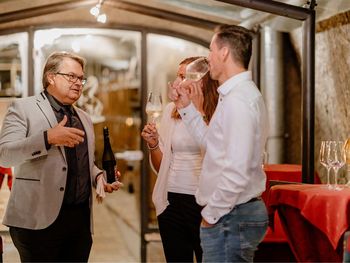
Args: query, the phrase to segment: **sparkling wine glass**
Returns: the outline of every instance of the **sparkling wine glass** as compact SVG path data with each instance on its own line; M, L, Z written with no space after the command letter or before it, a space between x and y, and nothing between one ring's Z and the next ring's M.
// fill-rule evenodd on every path
M350 138L346 140L344 148L346 157L346 161L347 169L346 174L347 182L345 186L348 187L350 187Z
M262 154L262 168L264 169L266 165L267 163L268 165L268 153L265 149Z
M209 67L207 59L203 57L201 57L188 64L186 68L185 77L185 81L187 80L198 81L209 71Z
M338 186L337 182L339 169L345 165L345 159L346 161L344 145L344 141L331 141L329 144L329 156L328 160L334 170L335 174L335 180L333 189L338 190L342 190L342 188Z
M321 164L322 165L326 168L327 172L327 182L326 187L329 189L333 188L332 187L332 185L330 183L330 171L332 167L329 162L329 161L328 157L330 152L330 148L329 145L330 141L323 141L321 142L320 151L319 160Z
M156 122L156 121L161 114L162 110L162 99L160 93L154 92L150 92L148 97L146 106L145 110L147 114L151 120L151 122Z
M178 91L177 89L178 87L186 89L187 86L192 82L196 82L200 80L208 73L209 69L208 60L204 57L200 57L187 65L185 71L185 75L183 79L178 82L176 79L174 82L168 82L168 97L174 102L174 98L178 96Z

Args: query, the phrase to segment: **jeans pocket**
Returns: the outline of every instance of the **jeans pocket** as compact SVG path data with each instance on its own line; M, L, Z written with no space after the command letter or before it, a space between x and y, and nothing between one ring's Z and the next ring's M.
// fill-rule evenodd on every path
M222 262L226 261L225 259L225 255L226 255L223 251L223 250L225 243L225 237L223 233L222 226L218 223L211 227L200 227L200 234L201 246L203 250L203 262Z

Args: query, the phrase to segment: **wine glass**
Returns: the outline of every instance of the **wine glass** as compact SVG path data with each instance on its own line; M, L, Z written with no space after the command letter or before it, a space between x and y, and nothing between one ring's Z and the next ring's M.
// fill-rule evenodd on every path
M178 78L173 82L168 82L168 96L170 100L174 101L174 98L178 96L178 92L177 89L178 87L187 89L186 88L191 82L195 82L200 80L208 73L209 69L208 60L204 57L200 57L187 65L185 71L185 75L183 79L179 81L177 80Z
M327 172L327 182L326 187L331 190L332 186L330 183L330 171L332 167L328 161L329 161L328 157L330 152L329 141L323 141L321 142L320 151L319 160L321 164L322 165L326 168Z
M346 158L347 169L346 173L347 182L345 186L348 187L350 187L350 138L348 138L345 143L344 147Z
M157 119L161 114L162 110L162 99L160 93L154 92L150 92L148 97L146 106L145 110L147 114L151 120L151 122L155 123Z
M335 172L335 178L334 187L332 187L336 190L341 190L343 189L339 187L337 183L339 169L345 165L345 159L346 161L344 145L344 141L331 141L329 144L329 156L328 160Z
M266 165L268 162L268 153L265 149L262 154L262 168L264 169Z
M209 67L207 59L204 57L202 57L195 60L188 64L186 68L185 77L184 81L189 80L195 81L199 81L209 70Z

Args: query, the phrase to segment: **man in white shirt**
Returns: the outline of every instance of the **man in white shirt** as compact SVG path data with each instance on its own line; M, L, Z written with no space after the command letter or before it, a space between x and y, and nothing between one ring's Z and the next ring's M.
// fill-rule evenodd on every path
M196 201L202 206L201 243L203 250L203 262L252 262L258 245L263 238L267 230L268 218L265 206L259 195L265 190L266 177L262 167L262 155L268 132L268 122L265 106L261 94L252 80L251 73L247 70L252 50L252 35L250 31L242 27L225 25L219 27L213 37L210 46L209 62L211 78L219 81L219 101L215 112L208 126L203 120L203 116L199 113L191 102L186 91L178 87L178 109L183 120L195 138L206 151L203 162L198 191L196 195Z

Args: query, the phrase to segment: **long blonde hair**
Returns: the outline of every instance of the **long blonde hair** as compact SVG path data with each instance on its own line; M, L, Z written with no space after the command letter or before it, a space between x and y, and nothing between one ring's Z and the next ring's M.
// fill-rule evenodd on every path
M202 78L203 84L203 95L204 97L203 108L205 115L205 116L208 121L209 122L213 115L217 105L218 99L218 94L217 90L218 86L219 86L218 81L211 79L209 72L207 72L207 74ZM179 66L186 65L187 65L193 61L202 57L190 57L185 59L179 63ZM171 117L177 119L181 119L181 117L176 108L175 108L172 113Z

